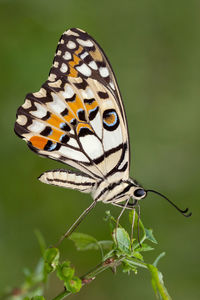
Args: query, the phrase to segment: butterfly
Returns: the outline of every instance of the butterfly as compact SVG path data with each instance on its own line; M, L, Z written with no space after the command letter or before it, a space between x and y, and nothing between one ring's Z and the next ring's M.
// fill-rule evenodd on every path
M154 191L145 189L129 176L130 164L130 147L127 122L126 116L121 96L114 73L108 60L102 49L94 39L84 31L75 27L64 32L59 41L48 79L38 92L27 94L24 104L18 108L15 126L15 133L21 138L26 141L29 148L38 154L66 164L76 169L77 171L62 169L48 171L39 176L39 180L44 183L77 190L84 193L91 193L94 203L101 202L129 208L134 208L140 200L146 197L148 191ZM188 209L182 211L172 204L186 216Z

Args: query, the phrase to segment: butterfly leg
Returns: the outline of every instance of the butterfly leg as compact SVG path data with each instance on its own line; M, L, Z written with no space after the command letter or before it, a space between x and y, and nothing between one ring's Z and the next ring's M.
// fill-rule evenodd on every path
M141 216L140 211L140 206L141 205L137 204L138 209L138 213L137 226L138 240L139 245L141 248L140 235L140 226L139 228L140 222L140 214Z
M78 226L90 211L96 206L97 202L98 201L93 201L91 205L85 210L83 212L78 218L72 225L65 233L60 239L56 245L54 246L57 246L66 238L71 235L71 234Z
M54 170L50 171L47 171L40 175L39 180L44 183L73 189L86 193L91 193L96 182L93 178L86 175L82 173L73 172L69 170ZM65 233L60 239L56 245L54 246L57 246L74 231L86 216L92 209L96 205L97 201L93 201L92 203L79 217Z
M127 200L126 201L118 217L116 221L115 236L116 243L118 246L117 235L117 229L119 225L119 221L127 206L129 201L129 199Z
M135 215L136 211L135 213L135 208L133 208L133 215L131 227L131 250L134 250L132 249L133 245L133 234L135 219Z

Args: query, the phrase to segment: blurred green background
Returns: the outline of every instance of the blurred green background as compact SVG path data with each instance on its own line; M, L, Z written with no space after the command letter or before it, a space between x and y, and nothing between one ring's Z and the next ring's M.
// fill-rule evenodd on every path
M179 300L200 299L199 227L200 223L199 216L200 205L199 196L199 149L200 83L200 2L195 0L187 1L125 0L121 1L107 0L96 1L38 0L0 0L1 58L1 128L2 132L1 149L0 238L0 289L10 286L17 287L23 280L23 267L33 268L40 256L40 252L33 230L37 228L44 234L48 245L55 243L64 231L89 204L91 200L89 195L41 184L36 179L43 171L62 167L60 163L38 157L28 149L24 142L17 138L13 131L16 110L23 102L26 93L38 91L41 85L47 78L58 40L63 31L71 27L79 27L91 34L100 44L105 51L115 71L123 97L127 114L131 141L131 175L147 188L153 188L165 194L183 208L188 206L193 212L191 219L186 219L159 197L151 195L141 203L142 219L145 225L152 228L159 243L154 252L146 254L146 260L152 262L155 256L165 250L167 255L160 262L159 268L163 272L166 285L173 299ZM91 284L77 295L76 299L117 299L155 299L152 289L148 272L141 270L138 275L128 275L118 272L115 276L109 271L102 274ZM94 235L98 239L109 238L108 226L103 221L105 210L109 209L116 217L119 213L119 209L99 204L81 225L79 231ZM79 274L83 273L100 261L100 254L95 252L77 253L71 241L64 241L62 248L63 255L72 260ZM51 297L62 289L52 281L50 291Z

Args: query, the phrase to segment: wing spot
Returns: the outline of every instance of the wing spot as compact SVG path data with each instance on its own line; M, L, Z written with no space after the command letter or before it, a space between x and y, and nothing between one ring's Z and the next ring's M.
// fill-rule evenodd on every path
M59 64L58 60L57 62L56 60L53 65L55 68L58 68Z
M90 54L86 51L82 54L81 55L80 57L83 61L83 59L89 55Z
M93 135L93 133L90 129L85 127L81 127L79 130L78 136L80 137L78 138L83 137L89 135Z
M25 109L27 109L31 107L32 105L30 100L28 99L26 99L24 104L21 106Z
M83 63L81 66L76 67L77 70L82 74L88 77L91 76L91 70L87 65Z
M43 88L42 88L37 92L33 93L34 96L38 98L42 98L47 96L47 93L45 89Z
M37 136L34 136L30 138L30 142L32 146L38 149L43 150L44 150L48 140L45 138Z
M115 87L113 82L111 81L109 84L114 91L115 89Z
M88 65L93 69L96 70L98 69L97 63L96 65L95 61L91 61Z
M54 112L55 112L59 114L66 108L66 106L64 102L64 101L61 100L56 94L52 93L53 101L54 102L50 102L49 105L53 111Z
M76 43L72 41L69 41L67 44L67 48L72 49L76 48Z
M68 135L65 134L60 137L60 141L65 144L67 144L70 138Z
M52 151L56 149L57 147L57 143L51 142L53 141L48 140L48 141L44 147L44 150L48 151Z
M40 133L43 129L44 131L45 126L44 123L42 123L36 120L33 120L31 125L29 126L28 127L29 130L36 133Z
M63 98L68 98L66 99L71 98L75 95L73 94L75 94L71 86L67 84L65 87L65 89L63 93L61 94L65 97Z
M70 126L66 123L61 123L60 125L60 129L61 129L68 132L71 130Z
M89 40L83 40L78 38L77 41L80 45L87 47L93 47L94 46L92 42L88 39Z
M71 53L67 51L66 51L64 55L63 56L64 59L66 60L70 60L72 57Z
M40 104L36 102L34 102L34 104L37 110L35 111L30 111L31 115L32 115L38 118L43 118L45 115L46 117L47 111L45 107L44 107Z
M78 110L77 113L79 120L84 121L86 121L85 112L82 108Z
M99 71L101 76L104 77L104 78L109 76L109 72L107 68L108 67L100 67Z
M119 123L119 119L117 114L115 110L113 109L108 109L104 111L103 116L103 122L104 128L110 131L112 131L116 129L118 127Z
M55 81L57 77L57 75L52 73L51 73L49 77L48 78L49 81Z
M20 125L23 126L27 123L28 120L26 116L24 115L18 115L16 122Z
M89 120L92 121L96 116L99 110L99 108L97 105L96 107L90 110L89 111Z
M56 54L57 54L59 57L62 53L59 49Z
M68 111L69 112L67 108L65 108L61 113L61 114L63 117L68 115Z
M40 134L44 136L48 136L52 134L53 131L51 127L50 126L46 126L45 128Z
M76 126L77 122L77 121L74 117L72 120L71 118L70 124L74 126Z
M70 30L68 30L63 33L69 36L71 35L78 36L79 36L79 34L75 32L73 32L73 31L69 29Z
M99 91L98 94L101 99L107 99L109 96L107 92L105 92Z
M64 63L62 63L60 70L62 73L66 73L68 69L68 66Z

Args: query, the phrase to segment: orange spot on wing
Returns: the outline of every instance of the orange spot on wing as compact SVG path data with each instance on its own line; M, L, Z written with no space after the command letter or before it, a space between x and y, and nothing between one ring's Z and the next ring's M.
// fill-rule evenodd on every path
M110 114L109 116L105 118L106 123L109 124L113 124L116 118L114 114Z
M77 134L79 134L81 128L87 128L92 132L94 132L92 128L89 124L85 123L80 123L77 125L76 132L77 130Z
M68 114L64 116L64 118L69 124L71 120L75 118L76 118L74 114L70 111L68 111Z
M96 108L98 105L97 101L92 102L91 104L87 103L85 103L86 109L88 113L91 109L92 109Z
M80 58L76 55L74 53L73 58L73 60L69 62L70 72L68 76L75 77L77 77L78 73L75 69L74 66L78 65L80 61ZM77 52L79 50L78 48Z
M64 122L54 114L51 114L50 118L47 120L48 123L53 126L59 128L60 127L60 123Z
M38 149L43 150L44 150L44 148L46 145L48 141L48 139L42 137L36 136L34 136L30 138L30 141L33 146Z
M68 76L73 77L77 77L78 73L74 68L70 66L70 74L69 72Z
M58 130L54 129L51 135L47 136L52 140L53 140L57 142L60 142L60 138L63 134L63 132Z
M78 117L77 112L79 109L83 109L84 111L84 107L82 102L80 98L76 95L75 101L73 102L68 102L68 104L70 108L76 116L76 117L80 122L80 119Z
M79 46L79 47L75 52L76 55L80 54L83 50L83 47Z

